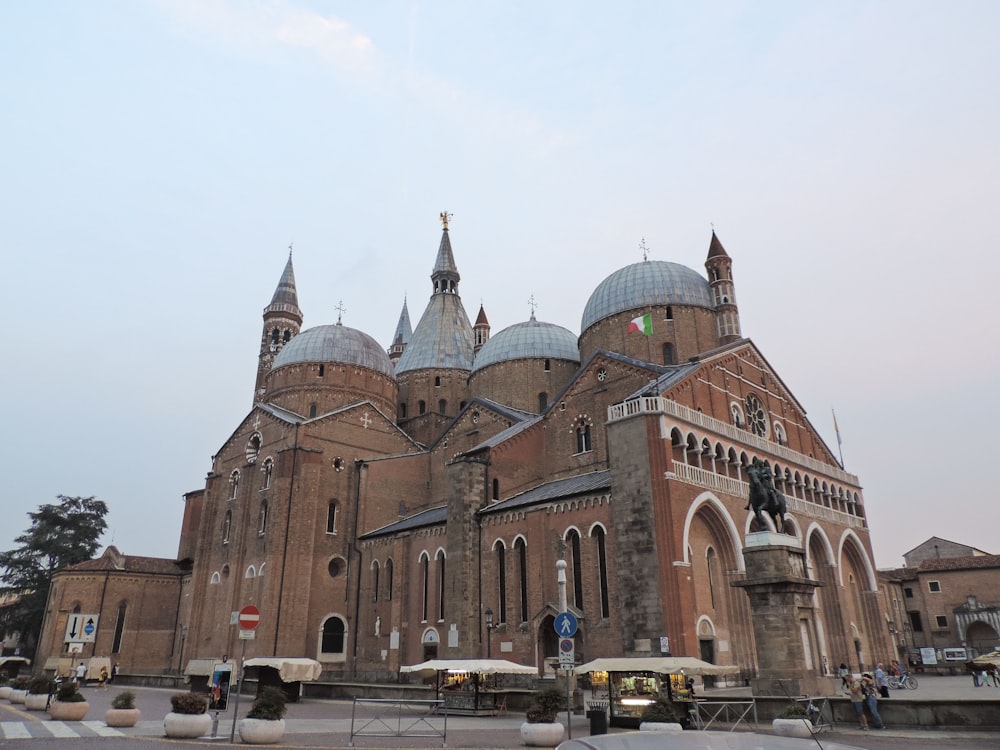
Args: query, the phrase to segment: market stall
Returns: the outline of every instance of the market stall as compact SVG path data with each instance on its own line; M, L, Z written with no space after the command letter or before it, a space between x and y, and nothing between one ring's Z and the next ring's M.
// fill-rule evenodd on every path
M537 669L502 659L437 659L399 668L401 673L421 673L434 675L436 697L443 700L446 711L478 715L494 715L504 706L507 687L504 683L504 675L537 675Z
M314 659L291 657L255 657L245 660L244 665L249 677L257 676L258 694L262 687L271 686L281 688L290 702L298 702L301 690L301 681L316 681L322 672L322 664Z
M734 674L740 670L736 665L725 666L712 664L692 657L623 657L597 659L575 668L576 675L589 675L593 702L609 701L610 726L637 727L645 707L662 698L676 705L679 715L686 715L694 699L693 676Z

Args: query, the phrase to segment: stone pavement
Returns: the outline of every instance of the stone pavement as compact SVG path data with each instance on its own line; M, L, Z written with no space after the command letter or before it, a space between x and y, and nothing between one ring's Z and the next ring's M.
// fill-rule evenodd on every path
M0 700L0 746L9 747L18 738L62 738L62 744L71 737L94 738L104 747L119 746L118 741L103 725L103 715L115 693L121 688L111 687L107 692L92 687L83 690L91 706L86 722L51 722L44 713L30 712ZM880 732L862 732L855 727L838 726L817 736L822 743L828 741L864 748L962 747L971 750L1000 747L1000 732L972 731L953 729L935 731L890 727ZM289 705L283 747L348 747L351 739L351 717L354 704L350 701L306 699ZM513 713L496 717L447 717L446 741L448 748L513 748L522 746L519 730L524 714ZM150 748L153 738L163 738L162 718L169 710L169 696L176 691L156 688L128 688L134 690L143 718L136 727L118 730L123 737L145 740L137 746ZM908 699L933 701L938 698L983 700L996 698L1000 713L1000 688L974 688L969 677L923 677L917 691L905 691ZM357 737L354 745L359 748L442 747L440 736L424 737ZM231 711L220 715L216 740L203 739L191 745L227 744L230 735L235 701L231 700ZM747 688L708 690L701 694L710 699L746 697ZM589 736L589 720L580 714L572 716L572 738L579 739ZM250 704L250 697L240 696L239 714L244 715ZM770 727L761 725L756 730L762 734L770 734ZM435 717L433 724L443 729L443 717ZM613 728L610 733L627 731ZM565 723L565 712L560 719Z

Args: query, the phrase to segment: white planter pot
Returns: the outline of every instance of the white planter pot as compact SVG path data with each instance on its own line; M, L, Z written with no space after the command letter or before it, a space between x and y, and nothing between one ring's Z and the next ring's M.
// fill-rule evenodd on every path
M26 710L37 711L45 711L50 696L47 694L27 693L25 697L24 704Z
M520 730L522 739L526 745L540 747L556 747L562 740L565 729L561 723L530 723L526 722L521 725Z
M61 702L53 700L49 707L49 715L52 720L65 721L82 721L85 717L89 709L89 703L85 701L71 702Z
M801 738L810 738L812 735L812 725L808 719L798 718L775 718L772 722L772 727L775 733L782 736Z
M27 690L12 689L8 699L11 704L23 704L27 695Z
M285 719L272 720L244 718L239 721L238 728L240 739L247 744L274 744L282 739L285 728Z
M170 738L195 738L203 736L210 732L212 725L212 718L208 713L198 714L181 714L170 712L164 717L164 727L165 735Z
M119 709L111 708L106 711L105 718L105 722L108 727L134 727L140 717L141 713L139 709Z
M11 692L13 688L9 685L0 686L0 699L4 700L8 700Z
M642 722L639 727L639 731L668 732L679 732L684 730L680 723L670 722Z

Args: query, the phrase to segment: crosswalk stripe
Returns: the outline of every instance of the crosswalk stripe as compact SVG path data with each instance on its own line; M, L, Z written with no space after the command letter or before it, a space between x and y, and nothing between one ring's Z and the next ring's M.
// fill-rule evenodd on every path
M124 736L124 733L114 728L106 726L105 722L93 720L80 722L85 726L99 736Z
M41 724L42 728L43 727L55 737L66 738L75 738L81 735L66 723L61 721L48 721Z
M0 734L7 739L24 739L32 737L22 722L0 722Z

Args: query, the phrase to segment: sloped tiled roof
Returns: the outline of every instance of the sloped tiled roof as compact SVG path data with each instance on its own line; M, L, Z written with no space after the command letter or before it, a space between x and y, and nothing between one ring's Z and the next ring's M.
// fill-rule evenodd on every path
M63 568L59 573L96 572L119 572L139 574L166 575L182 575L186 570L176 561L171 559L120 554L114 546L109 546L100 557Z
M395 534L420 528L444 524L447 520L447 506L444 505L422 511L369 532L359 535L360 540Z
M607 470L602 470L546 483L504 500L490 505L479 512L483 514L507 511L513 509L532 505L557 499L562 499L611 489L611 472Z

